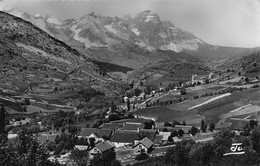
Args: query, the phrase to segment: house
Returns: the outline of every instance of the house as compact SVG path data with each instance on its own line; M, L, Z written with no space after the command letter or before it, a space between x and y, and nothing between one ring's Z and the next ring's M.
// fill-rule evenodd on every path
M112 130L110 129L105 129L89 128L83 128L78 137L81 138L81 137L86 138L95 138L96 140L100 140L104 138L108 139L110 138L112 134Z
M94 148L90 150L89 155L89 156L91 160L94 156L95 155L99 153L102 154L106 153L115 149L114 148L115 146L109 141L103 141L105 142L101 142L97 144L96 144Z
M145 99L145 93L143 91L139 96L141 99Z
M249 123L250 119L243 119L235 118L231 118L231 122L230 129L234 131L244 131L244 128L247 126L245 125L249 125Z
M41 143L45 143L49 141L55 141L56 138L58 134L43 134L39 136L38 137L38 141Z
M176 135L175 137L172 137L174 143L179 142L183 139L179 139Z
M161 145L163 142L163 136L161 135L156 135L153 141L154 145Z
M81 151L85 150L88 150L88 146L86 145L75 145L74 149L83 150Z
M124 124L123 122L123 127L119 130L130 131L137 131L135 132L139 131L139 130L144 128L144 124L139 123L125 122Z
M159 135L163 136L162 137L162 143L167 143L170 136L171 136L171 132L159 132Z
M199 83L204 84L207 76L204 76L195 74L193 75L192 76L191 82L192 84L196 83L201 82Z
M122 132L115 132L111 137L110 141L114 144L116 148L128 146L134 146L135 140L138 136L138 133L136 132L130 132L124 131Z
M106 123L102 125L101 128L104 129L117 130L122 128L123 127L123 123Z
M184 125L174 125L176 126L172 128L176 131L183 130L184 132L184 134L189 134L190 130L191 130L192 126Z
M149 139L146 137L142 139L139 143L134 146L134 153L140 153L142 152L149 153L153 146L153 142Z
M157 133L158 135L158 130L154 129L140 129L139 131L139 135L142 135L146 137L152 141L153 141L156 135Z

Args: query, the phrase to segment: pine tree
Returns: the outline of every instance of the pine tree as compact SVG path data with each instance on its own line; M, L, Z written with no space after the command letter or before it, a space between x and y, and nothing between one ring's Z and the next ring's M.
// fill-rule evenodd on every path
M201 127L200 128L202 132L206 132L206 127L204 119L202 119L201 122Z
M0 134L4 133L5 131L5 123L6 111L4 107L5 106L1 106L0 113Z

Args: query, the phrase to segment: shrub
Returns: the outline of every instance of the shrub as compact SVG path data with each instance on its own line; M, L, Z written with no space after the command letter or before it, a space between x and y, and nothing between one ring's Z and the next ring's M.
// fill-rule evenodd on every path
M150 157L145 153L140 153L140 154L136 156L135 160L139 160L138 161L147 159L148 158Z

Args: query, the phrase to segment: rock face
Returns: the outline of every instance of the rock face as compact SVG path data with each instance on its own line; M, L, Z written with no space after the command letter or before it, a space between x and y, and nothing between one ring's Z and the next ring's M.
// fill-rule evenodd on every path
M131 28L135 33L141 40L154 48L164 50L171 50L176 52L180 52L184 49L191 50L198 50L198 43L202 43L200 44L206 43L196 37L192 34L188 32L186 32L174 26L174 24L169 21L161 21L158 15L148 10L140 13L134 18L128 17L128 22L131 27Z

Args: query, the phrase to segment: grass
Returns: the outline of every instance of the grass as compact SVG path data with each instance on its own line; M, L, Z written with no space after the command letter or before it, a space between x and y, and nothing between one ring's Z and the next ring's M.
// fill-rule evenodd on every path
M97 62L97 64L101 66L101 70L102 69L106 72L119 72L128 73L126 72L131 71L134 69L123 66L118 65L104 62Z
M197 111L193 110L185 111L180 111L168 108L167 106L158 106L160 107L145 108L147 109L137 110L134 114L136 115L155 118L157 122L167 122L165 121L171 122L175 120L182 122L182 121L186 121L188 125L189 124L195 124L200 122L202 118L197 115Z
M192 100L187 101L183 103L177 104L173 104L168 106L168 108L177 110L181 111L185 111L189 108L193 106L195 106L202 103L207 101L212 98L217 97L215 96L206 96L208 97L204 97Z

